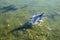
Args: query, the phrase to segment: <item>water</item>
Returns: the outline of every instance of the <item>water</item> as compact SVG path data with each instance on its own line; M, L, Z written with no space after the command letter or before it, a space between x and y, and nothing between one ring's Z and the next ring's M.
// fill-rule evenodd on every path
M48 40L49 39L49 40L60 40L59 38L60 38L60 0L0 0L0 38L1 40L5 40L6 39L6 40L10 40L11 39L11 40L14 40L15 39L15 40L21 39L21 40L29 40L30 39L30 40ZM19 26L23 26L23 24L25 24L26 22L29 21L32 16L36 14L40 14L41 12L44 12L45 13L45 17L46 17L45 21L42 24L39 24L39 25L35 25L32 27L32 29L28 29L27 31L24 31L24 32L23 31L19 31L17 34L14 34L17 35L18 33L19 37L17 37L11 34L11 35L7 34L8 32L16 28L18 28ZM3 7L8 7L8 6L12 5L13 7L10 9L10 8L5 8L5 9L1 10ZM41 29L39 30L40 32L37 31L38 29ZM50 28L51 30L49 31L49 29L48 28ZM38 38L35 37L35 36L38 36ZM9 27L8 27L8 24L9 24ZM22 39L23 37L24 39ZM6 9L8 9L6 10ZM41 26L41 25L43 25ZM25 32L27 32L25 33ZM2 34L2 33L4 33ZM40 34L42 34L40 35ZM30 35L32 35L30 36ZM42 35L44 35L42 36ZM24 37L24 36L26 36ZM48 36L46 37L46 36ZM8 39L8 38L10 38ZM6 12L5 12L6 11ZM29 36L28 35L29 35ZM40 39L39 39L40 38Z

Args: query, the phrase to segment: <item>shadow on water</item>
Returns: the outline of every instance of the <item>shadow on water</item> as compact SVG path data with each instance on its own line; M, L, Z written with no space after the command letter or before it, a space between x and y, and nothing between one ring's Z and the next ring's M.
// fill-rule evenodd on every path
M5 7L0 8L0 11L3 13L10 11L14 11L18 9L14 7L16 6L10 5Z
M23 30L31 29L32 28L32 24L27 22L28 23L26 23L22 26L18 26L20 27L16 28L9 32L10 33L12 33L19 30L25 31Z

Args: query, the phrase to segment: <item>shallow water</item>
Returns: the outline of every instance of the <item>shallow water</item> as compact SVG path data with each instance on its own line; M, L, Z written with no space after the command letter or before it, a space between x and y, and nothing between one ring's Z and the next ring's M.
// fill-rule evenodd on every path
M10 40L11 39L11 40L14 40L15 39L15 40L21 39L21 40L27 40L30 39L30 40L48 40L49 39L49 40L56 40L56 39L59 40L60 37L60 29L59 29L60 28L60 0L0 0L0 38L1 40L5 40L6 39L6 40ZM10 36L8 37L9 34L7 34L9 31L13 30L14 28L17 28L17 27L21 26L31 19L30 19L33 15L35 15L35 14L40 14L41 12L44 12L45 13L45 17L46 17L45 21L41 25L35 25L35 26L33 26L32 30L31 29L30 30L28 30L28 32L26 32L27 34L26 35L23 33L23 31L20 32L18 32L19 37L18 38L16 36L17 33L14 34L14 35L11 34ZM39 33L38 35L40 35L40 36L37 37L33 37L37 35L35 32ZM12 5L13 7L7 7L9 6ZM48 37L46 37L46 34L48 35ZM32 36L28 36L28 34ZM39 29L39 32L38 32L38 29ZM22 35L19 35L19 33ZM50 28L51 30L49 30ZM34 32L33 30L35 30ZM43 34L41 34L43 32ZM43 26L40 26L43 25ZM47 26L47 25L49 25ZM2 34L2 33L4 33ZM51 33L49 34L49 33ZM44 35L42 36L42 35ZM25 36L25 38L24 37ZM57 37L57 36L59 36ZM39 38L41 38L39 39ZM55 38L57 38L55 39ZM37 27L36 27L37 26ZM46 26L46 27L45 26ZM40 29L39 28L40 28ZM32 32L33 31L33 32ZM30 32L31 32L31 33ZM30 33L30 34L29 33ZM33 35L34 34L34 35ZM40 34L41 34L41 35ZM14 36L15 35L15 36ZM21 38L20 38L21 37ZM28 38L27 37L28 37ZM32 38L32 39L31 39Z

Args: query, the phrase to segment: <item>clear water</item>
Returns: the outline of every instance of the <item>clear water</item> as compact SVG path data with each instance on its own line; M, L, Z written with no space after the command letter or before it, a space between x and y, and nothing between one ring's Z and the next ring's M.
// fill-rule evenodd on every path
M51 34L49 34L51 37L49 37L49 40L56 40L56 39L59 40L60 37L60 29L59 29L60 28L60 0L0 0L0 34L1 36L0 36L0 39L2 39L2 40L6 39L6 40L10 40L10 39L12 40L15 39L16 40L16 39L19 39L19 37L22 37L21 40L25 40L25 38L24 39L22 39L24 35L25 35L20 33L22 36L19 36L18 38L16 37L16 39L15 38L14 36L12 37L12 35L10 35L10 37L8 37L8 34L7 33L11 30L17 27L19 27L20 25L23 25L24 23L27 22L28 20L30 20L31 16L35 15L35 14L40 14L41 12L44 12L45 14L46 19L45 22L42 24L43 26L44 24L47 25L48 24L48 26L47 29L49 29L50 30L50 28L52 29L52 32L51 31L49 31ZM45 40L48 40L48 38L47 38L44 36ZM47 30L45 30L46 28L43 29L44 30L48 33L48 31ZM13 6L12 8L7 6L10 6L10 5ZM6 8L4 9L4 7L8 7L8 8ZM59 36L55 39L56 36ZM42 37L41 40L44 40ZM34 28L38 30L38 28ZM26 36L26 39L28 36ZM28 35L27 33L26 35ZM4 35L6 36L4 37ZM55 37L53 35L55 35ZM39 39L39 37L37 39ZM16 10L13 10L16 9ZM39 33L40 31L38 32ZM45 32L44 32L45 35ZM49 27L51 27L49 28ZM5 34L3 35L3 34ZM8 39L8 38L10 38ZM10 9L11 8L11 9ZM37 26L37 25L36 25ZM42 29L42 28L41 28ZM30 31L30 30L29 30ZM6 38L5 38L6 37ZM11 38L12 37L12 38ZM14 37L14 38L13 38ZM36 39L35 39L36 40Z

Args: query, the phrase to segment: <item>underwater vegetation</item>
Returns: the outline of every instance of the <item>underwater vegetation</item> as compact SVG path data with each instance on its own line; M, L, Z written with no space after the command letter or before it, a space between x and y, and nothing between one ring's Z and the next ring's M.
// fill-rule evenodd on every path
M60 40L60 0L0 0L0 40ZM40 17L36 17L37 14L41 14L42 11L44 13L42 17L41 15L41 20ZM39 23L35 24L34 23L38 22ZM29 24L29 22L32 23L32 24ZM42 19L43 21L42 23L41 21ZM46 15L45 17L43 16ZM40 23L39 21L40 20Z
M5 7L0 8L0 12L1 10L3 14L4 13L10 11L14 11L18 9L14 6L12 5L10 5Z
M20 30L25 31L23 30L31 29L32 28L32 24L31 24L27 22L22 26L18 26L20 27L16 28L9 32L10 33L16 32L16 31Z

